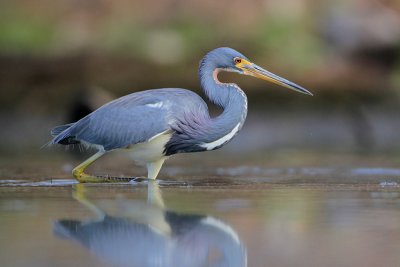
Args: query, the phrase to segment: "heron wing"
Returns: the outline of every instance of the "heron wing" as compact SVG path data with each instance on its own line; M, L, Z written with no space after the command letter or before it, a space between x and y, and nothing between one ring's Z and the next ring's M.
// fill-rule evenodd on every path
M109 150L126 147L132 144L148 141L153 137L161 133L171 129L170 125L186 111L184 110L196 105L206 108L204 101L197 95L190 91L182 89L159 89L157 90L149 90L128 95L120 98L108 103L74 124L69 131L69 135L79 140L89 143L103 146L105 150Z
M77 124L75 138L93 144L102 145L105 150L109 150L126 147L129 145L147 141L154 136L168 130L168 124L163 111L159 108L154 108L144 105L123 106L115 105L109 105L94 112L84 120Z

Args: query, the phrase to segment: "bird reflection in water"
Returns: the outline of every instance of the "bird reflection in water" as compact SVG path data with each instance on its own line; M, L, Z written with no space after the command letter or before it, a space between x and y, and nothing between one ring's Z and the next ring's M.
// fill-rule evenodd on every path
M96 219L85 221L66 219L59 220L55 223L54 230L56 235L63 238L76 241L91 251L112 266L131 267L155 266L162 267L195 267L199 266L238 267L247 266L246 251L237 234L230 226L219 220L210 216L177 213L166 209L158 185L155 181L148 181L148 202L123 199L116 200L124 216L110 216L85 197L85 188L83 184L78 184L73 194L74 198L97 215Z

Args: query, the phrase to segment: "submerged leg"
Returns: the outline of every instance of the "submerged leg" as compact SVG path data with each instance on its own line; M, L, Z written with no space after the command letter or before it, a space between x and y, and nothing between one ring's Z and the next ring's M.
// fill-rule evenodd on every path
M148 188L147 203L158 207L164 209L165 207L161 191L157 183L158 182L154 180L150 180L148 184Z
M154 179L156 179L159 172L165 160L165 158L162 158L157 161L149 163L147 163L148 179L156 180Z
M90 201L86 196L86 190L85 185L81 184L78 184L74 186L74 189L72 193L73 198L75 199L87 208L97 215L98 219L103 219L106 215L103 211Z

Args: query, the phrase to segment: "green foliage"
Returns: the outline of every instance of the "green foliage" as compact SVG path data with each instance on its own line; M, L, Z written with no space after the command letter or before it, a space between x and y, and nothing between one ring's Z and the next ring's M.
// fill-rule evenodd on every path
M265 45L269 51L278 51L279 56L283 56L286 58L279 60L292 65L295 68L304 68L311 67L319 63L319 61L323 55L323 46L318 38L314 35L312 33L302 21L298 19L278 19L267 19L259 23L258 33L255 39L258 43Z
M44 22L18 16L2 16L0 19L0 50L11 52L36 53L45 52L50 47L53 36L54 30L53 26Z

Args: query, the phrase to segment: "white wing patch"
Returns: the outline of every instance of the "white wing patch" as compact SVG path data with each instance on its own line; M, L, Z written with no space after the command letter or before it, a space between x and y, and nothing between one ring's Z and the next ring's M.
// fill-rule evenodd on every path
M158 102L149 104L147 104L145 106L153 108L162 108L163 106L163 102L162 101Z
M167 133L171 130L166 130L164 131L159 133L153 136L146 141L149 142L150 142L162 135Z
M232 130L232 131L228 133L228 134L217 140L209 143L204 143L200 145L202 147L208 149L206 150L211 150L222 145L232 139L238 131L240 126L240 123L238 123Z

